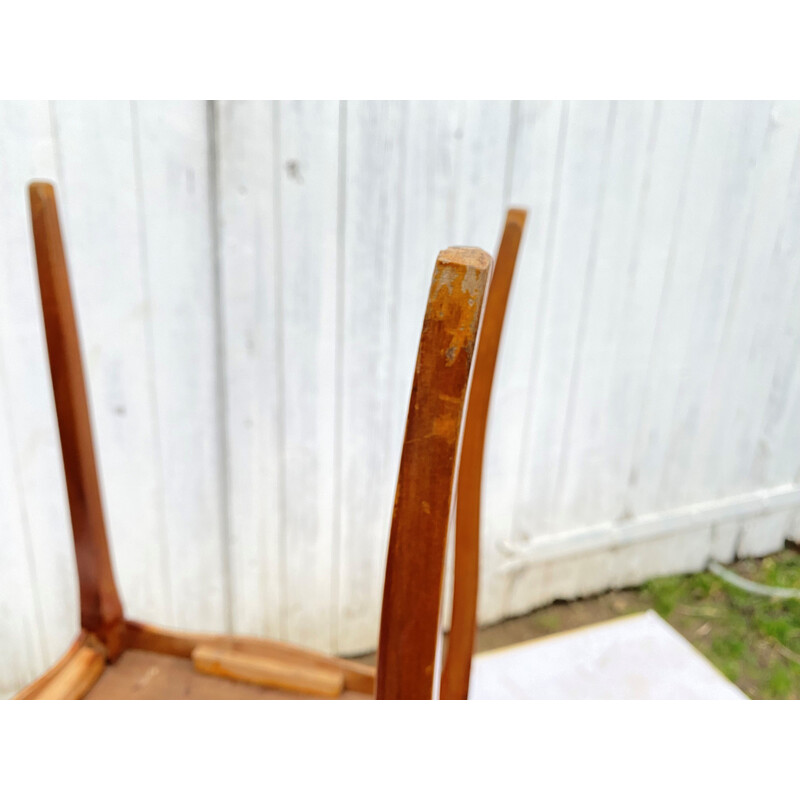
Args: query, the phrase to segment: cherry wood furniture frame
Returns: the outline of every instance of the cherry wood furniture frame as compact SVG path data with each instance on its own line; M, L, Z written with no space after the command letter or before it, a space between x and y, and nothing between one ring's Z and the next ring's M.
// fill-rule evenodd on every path
M508 212L491 279L475 360L463 435L457 487L453 602L451 624L439 695L443 699L467 699L475 635L478 592L481 496L484 443L493 381L507 303L526 218L525 210L512 208Z
M422 330L399 472L386 568L377 669L279 642L249 637L176 632L125 619L113 574L97 473L81 355L53 185L34 182L28 189L46 338L67 488L79 580L81 631L72 646L54 666L16 695L18 699L143 698L184 698L372 697L392 699L467 698L474 636L478 581L480 495L483 444L492 381L507 297L524 221L524 212L510 210L495 267L485 251L460 246L442 251L437 258ZM440 613L447 536L452 514L456 514L454 602L450 641L440 686L436 675L440 637Z

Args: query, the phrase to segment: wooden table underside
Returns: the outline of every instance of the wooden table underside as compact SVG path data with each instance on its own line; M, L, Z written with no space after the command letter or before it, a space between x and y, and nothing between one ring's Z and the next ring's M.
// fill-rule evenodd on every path
M126 650L114 664L107 665L97 682L84 697L89 700L135 699L142 700L189 699L251 700L314 699L307 695L291 693L209 675L198 672L190 659L139 650ZM369 695L346 690L337 699L370 699Z

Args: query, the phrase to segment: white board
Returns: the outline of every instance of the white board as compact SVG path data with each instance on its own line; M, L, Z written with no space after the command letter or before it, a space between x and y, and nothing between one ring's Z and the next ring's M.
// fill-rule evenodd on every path
M637 614L481 654L475 657L472 669L469 700L743 700L747 697L654 611Z

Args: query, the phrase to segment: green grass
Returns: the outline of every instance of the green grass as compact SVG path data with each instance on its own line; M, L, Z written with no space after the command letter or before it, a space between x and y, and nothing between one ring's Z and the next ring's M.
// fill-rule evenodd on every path
M649 581L641 589L642 598L686 637L730 679L738 684L751 698L800 699L800 600L776 600L751 594L731 586L709 572L695 575L667 577ZM744 577L767 585L800 588L800 554L795 550L786 550L776 555L758 560L748 560L737 563L732 569Z

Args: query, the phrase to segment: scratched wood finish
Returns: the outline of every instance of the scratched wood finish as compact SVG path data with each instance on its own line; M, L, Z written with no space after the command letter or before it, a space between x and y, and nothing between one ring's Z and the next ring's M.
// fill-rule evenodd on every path
M429 699L439 690L435 670L439 640L441 600L447 538L450 523L454 479L458 461L464 409L485 293L493 260L478 248L451 248L439 253L424 319L400 465L390 537L381 617L376 684L377 699Z
M158 624L282 638L344 655L376 648L388 523L383 496L391 501L431 264L443 243L468 242L494 253L504 209L515 205L529 211L497 365L485 444L479 618L482 625L550 601L702 567L709 558L768 552L799 536L797 505L692 526L694 504L800 485L800 239L797 102L567 102L255 103L82 103L0 102L0 653L0 695L13 693L60 657L79 629L74 557L25 196L29 180L54 181L64 202L61 223L68 250L113 566L129 614ZM284 332L301 337L303 279L327 270L338 322L330 325L331 302L308 325L336 342L294 341L318 366L284 380ZM687 509L681 529L621 544L616 525ZM282 247L281 235L303 217L320 238L315 248ZM311 491L286 478L286 459L294 475L297 463L321 463ZM303 400L313 421L285 411L308 381L320 398ZM360 442L378 439L386 460L380 478ZM324 502L338 522L330 531L316 525ZM533 548L525 561L509 557L508 545ZM583 550L552 549L576 534ZM332 436L320 437L318 421L333 418Z
M479 580L481 494L485 435L496 363L511 284L526 217L526 211L512 208L508 213L492 275L479 337L465 421L456 492L455 553L452 609L450 631L442 675L440 695L442 699L467 699L476 627Z

